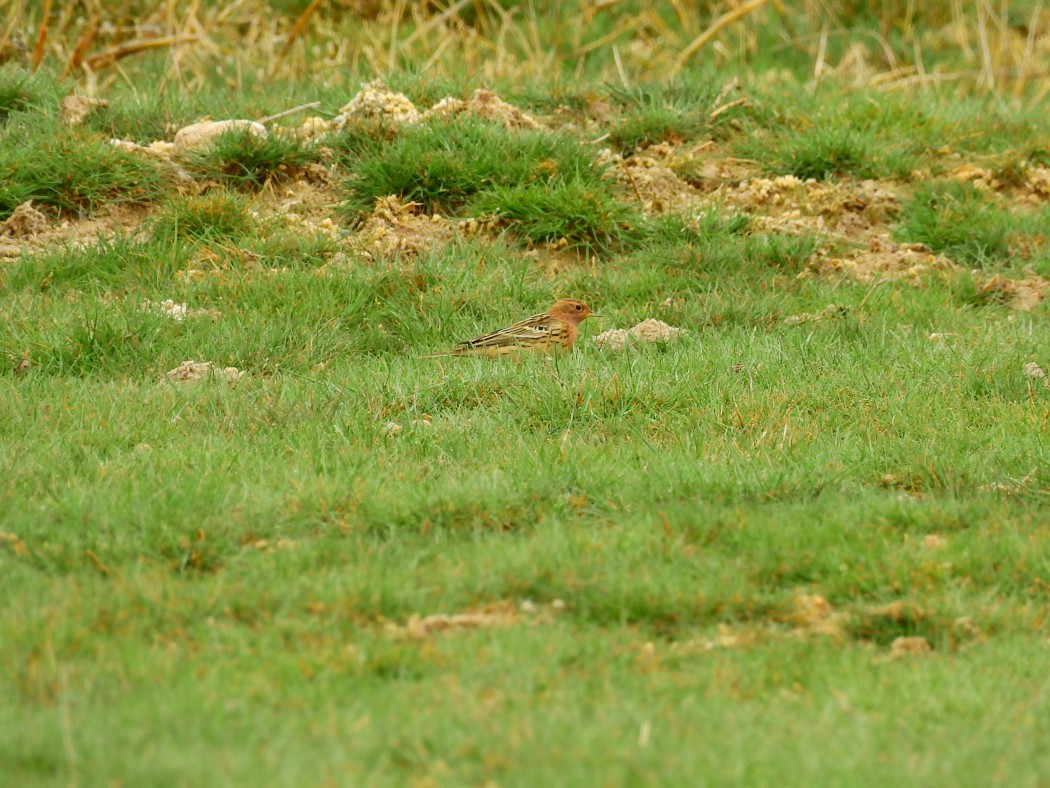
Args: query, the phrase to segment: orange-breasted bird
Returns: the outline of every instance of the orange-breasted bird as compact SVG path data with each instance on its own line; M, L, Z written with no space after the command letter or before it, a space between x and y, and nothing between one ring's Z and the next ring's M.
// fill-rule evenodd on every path
M545 312L532 316L499 330L459 344L451 350L436 356L481 356L493 358L524 352L550 353L556 350L571 350L578 336L578 324L590 316L601 317L591 312L587 305L575 299L560 299Z

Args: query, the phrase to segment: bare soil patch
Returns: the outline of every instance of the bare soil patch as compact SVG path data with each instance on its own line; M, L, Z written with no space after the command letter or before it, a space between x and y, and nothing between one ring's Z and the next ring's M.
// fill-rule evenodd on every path
M31 203L24 203L16 208L14 213L0 226L0 261L19 259L23 253L40 254L57 247L68 246L83 248L95 245L99 240L135 232L149 212L149 207L129 204L114 204L106 206L93 216L82 218L56 218L33 207Z

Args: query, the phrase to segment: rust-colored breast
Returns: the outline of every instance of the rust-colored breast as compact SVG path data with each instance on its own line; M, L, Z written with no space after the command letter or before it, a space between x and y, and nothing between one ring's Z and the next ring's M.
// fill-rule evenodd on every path
M560 324L562 336L562 344L565 350L571 350L578 336L578 329L576 325L566 321L558 320L557 322Z

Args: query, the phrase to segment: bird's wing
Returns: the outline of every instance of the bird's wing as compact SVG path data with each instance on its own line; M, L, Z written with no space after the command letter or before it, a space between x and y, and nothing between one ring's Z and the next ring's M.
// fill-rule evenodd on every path
M559 341L564 333L564 326L561 321L546 314L537 314L502 329L462 343L457 347L464 350L507 347Z

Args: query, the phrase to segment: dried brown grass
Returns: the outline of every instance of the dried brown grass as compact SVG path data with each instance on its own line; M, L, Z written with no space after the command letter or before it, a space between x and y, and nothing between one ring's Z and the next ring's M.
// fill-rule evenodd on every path
M239 89L248 74L260 80L308 75L312 80L343 79L347 73L385 75L408 63L437 77L472 74L477 84L571 73L624 83L669 75L698 60L715 66L746 58L754 63L786 51L802 55L811 62L813 81L831 78L887 90L922 89L951 83L963 90L1042 100L1050 93L1050 7L1018 1L887 3L868 17L851 17L824 0L712 2L703 11L687 3L651 4L629 13L614 3L501 5L493 0L458 0L447 5L386 0L316 0L284 14L263 0L229 3L150 0L120 5L126 15L101 0L57 4L7 2L0 47L3 58L17 55L16 42L32 42L32 67L48 66L76 78L86 90L105 90L117 81L130 81L127 71L139 56L152 50L165 49L164 77L184 90L198 89L220 66L230 88ZM778 41L770 53L770 37Z

